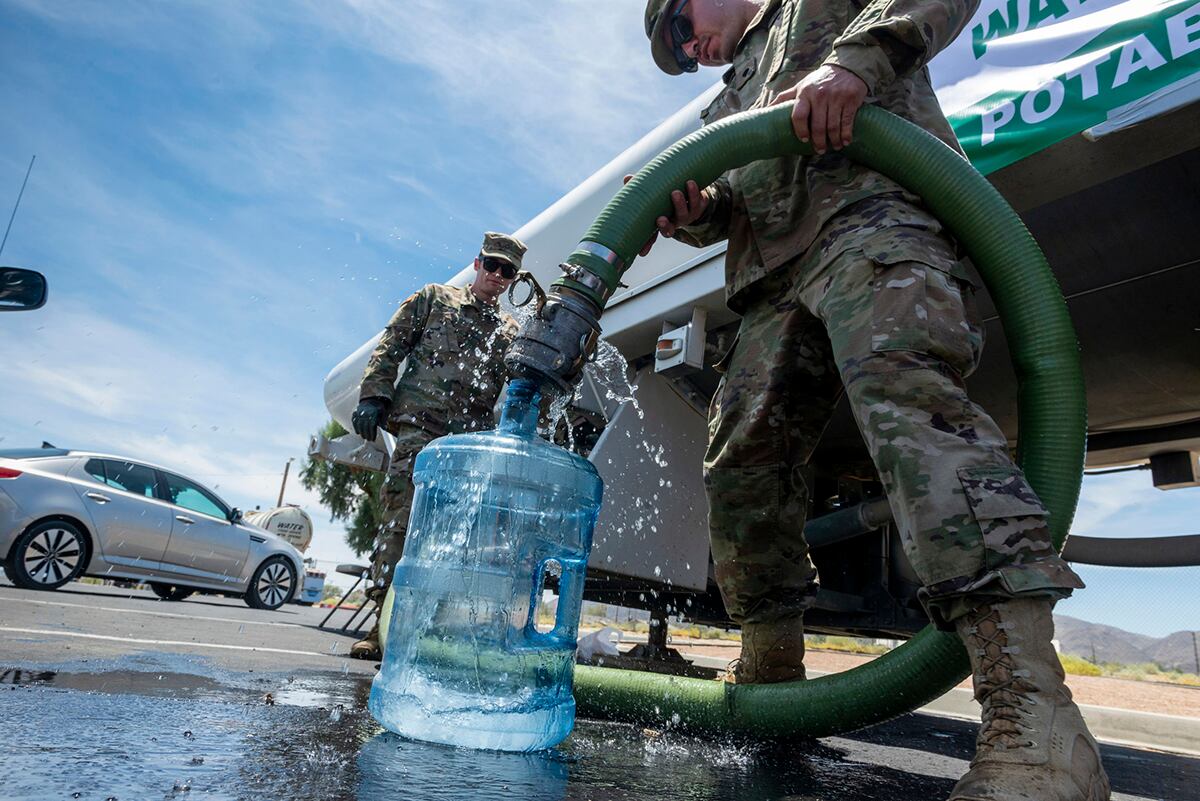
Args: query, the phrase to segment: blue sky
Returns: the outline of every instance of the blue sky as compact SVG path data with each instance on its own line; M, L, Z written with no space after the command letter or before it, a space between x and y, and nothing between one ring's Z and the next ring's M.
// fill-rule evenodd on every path
M309 435L327 420L320 389L329 369L382 327L397 302L424 283L449 279L476 253L482 230L515 230L715 80L715 71L673 80L653 68L642 31L643 0L496 2L329 0L293 3L0 1L0 52L4 52L0 105L9 112L0 131L0 208L7 217L31 153L38 159L2 262L42 269L51 281L51 301L42 311L0 318L0 387L5 388L0 448L51 442L123 453L176 466L244 508L273 504L284 461L303 455ZM1084 570L1095 590L1063 604L1061 612L1155 634L1194 626L1196 569L1158 575ZM1077 532L1119 535L1193 533L1200 514L1200 489L1158 493L1144 474L1088 480ZM336 526L294 482L286 499L306 505L319 526L311 553L330 562L352 560Z

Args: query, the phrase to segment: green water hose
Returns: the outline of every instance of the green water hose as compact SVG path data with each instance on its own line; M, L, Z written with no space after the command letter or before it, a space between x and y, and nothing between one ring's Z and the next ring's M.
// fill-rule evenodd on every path
M1004 326L1018 383L1019 440L1017 459L1046 507L1055 548L1061 550L1078 500L1085 448L1086 408L1078 345L1062 294L1040 248L1007 202L967 161L931 134L877 107L865 106L857 113L853 144L841 151L850 158L889 177L918 196L956 238L977 267L995 303ZM575 694L579 715L715 733L759 737L828 736L881 722L916 708L947 692L967 675L970 664L957 636L928 627L893 651L852 670L803 682L739 686L721 682L580 665L575 673ZM759 159L813 153L793 135L788 104L729 117L699 130L666 149L624 186L600 214L567 262L591 275L571 271L554 286L585 297L601 310L654 228L657 217L670 212L670 193L692 179L703 187L727 171Z
M1019 463L1050 513L1049 522L1055 545L1060 551L1075 511L1082 475L1086 429L1086 404L1077 342L1062 294L1041 250L1015 212L983 176L936 137L877 107L864 106L857 115L853 143L843 151L848 157L887 176L919 196L961 244L978 269L997 306L1006 333L1019 386ZM909 711L945 693L968 674L969 663L957 636L928 628L891 652L850 671L799 683L753 686L580 666L576 673L575 693L580 715L663 724L713 732L735 732L757 737L824 736L861 728ZM703 187L728 170L762 158L813 152L796 138L790 124L790 104L730 117L700 130L665 150L626 185L601 213L583 239L613 251L628 265L654 229L654 220L669 210L669 194L691 179ZM596 261L591 248L580 248L568 259L590 270Z

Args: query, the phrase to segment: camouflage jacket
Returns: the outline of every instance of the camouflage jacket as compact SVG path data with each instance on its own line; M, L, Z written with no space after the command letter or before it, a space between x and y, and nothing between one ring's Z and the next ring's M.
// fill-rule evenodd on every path
M491 428L495 425L493 409L507 377L502 358L518 329L514 320L500 311L498 306L480 302L468 287L452 287L431 283L404 301L391 318L369 360L360 389L360 399L381 398L390 404L385 428L393 433L402 425L415 425L436 435ZM406 364L398 382L397 373L402 362Z
M724 76L725 88L702 114L705 125L744 110L762 107L823 64L836 64L858 75L868 85L868 100L931 132L961 153L957 140L937 101L925 63L954 39L973 14L979 0L780 0L768 0L739 43L734 59ZM869 224L875 229L899 226L940 229L939 225L920 205L920 201L891 180L831 150L822 156L767 159L730 171L706 189L711 203L702 220L678 232L675 238L700 247L729 238L725 283L730 307L738 310L738 293L811 247L825 223L850 205L872 199L855 210L869 209Z

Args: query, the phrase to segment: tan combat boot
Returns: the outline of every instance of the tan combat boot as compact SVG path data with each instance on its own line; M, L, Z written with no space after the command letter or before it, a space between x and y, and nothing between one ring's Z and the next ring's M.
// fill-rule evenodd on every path
M802 616L768 623L744 624L741 634L741 654L733 669L733 680L739 684L764 684L806 679L803 661L805 648Z
M367 660L380 660L382 656L379 640L379 623L377 617L376 622L364 638L354 643L350 649L350 657Z
M1099 750L1065 684L1062 666L1051 642L1053 635L1052 603L1046 599L1007 600L982 606L957 621L957 631L970 655L976 699L982 706L982 723L977 740L977 752L966 775L956 784L949 801L1109 801L1109 783L1100 761Z

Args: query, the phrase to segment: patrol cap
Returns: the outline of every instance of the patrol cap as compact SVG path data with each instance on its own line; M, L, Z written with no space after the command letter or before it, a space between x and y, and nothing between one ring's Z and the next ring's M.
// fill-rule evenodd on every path
M485 232L480 254L484 256L488 256L501 258L511 263L519 270L522 266L522 258L527 250L526 245L514 237L496 232Z
M661 70L670 75L681 75L683 71L676 60L672 46L668 44L666 32L670 21L670 12L677 0L648 0L645 15L645 32L650 41L652 55L656 64Z

